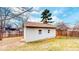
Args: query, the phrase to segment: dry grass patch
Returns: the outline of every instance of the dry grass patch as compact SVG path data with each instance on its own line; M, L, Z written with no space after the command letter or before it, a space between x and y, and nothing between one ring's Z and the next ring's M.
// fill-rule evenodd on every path
M8 38L3 38L0 42L0 50L6 50L12 48L10 49L17 48L15 47L19 45L22 44L18 42L22 41L20 40L24 38L23 37L12 37Z
M6 48L4 50L9 50L10 51L11 50L11 51L62 51L63 50L63 51L66 50L66 51L69 51L70 50L70 51L77 50L79 51L79 38L78 37L58 37L53 39L47 39L48 40L36 41L36 42L30 42L31 43L21 42L21 39L23 39L21 36L19 39L17 38L16 40L10 41L9 42L6 42L6 45L7 43L11 44L11 46L10 47L8 47L8 49ZM11 46L15 46L12 49ZM15 42L13 43L13 42ZM17 39L18 39L18 40ZM7 40L6 40L7 41ZM12 44L11 43L12 43ZM8 46L8 45L7 45Z
M46 40L34 42L28 43L26 43L22 46L17 47L13 49L10 50L16 50L29 51L27 50L32 51L56 51L69 50L79 50L79 38L73 37L74 38L70 37L63 37L59 38L49 39Z

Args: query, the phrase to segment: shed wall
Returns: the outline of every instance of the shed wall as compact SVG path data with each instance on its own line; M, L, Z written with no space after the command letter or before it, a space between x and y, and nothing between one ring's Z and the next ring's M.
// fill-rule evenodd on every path
M42 40L46 38L54 38L56 35L56 30L54 29L41 28L24 28L24 38L26 42L37 41L38 40ZM39 34L39 30L42 30L41 34ZM50 30L50 33L48 33L48 30Z

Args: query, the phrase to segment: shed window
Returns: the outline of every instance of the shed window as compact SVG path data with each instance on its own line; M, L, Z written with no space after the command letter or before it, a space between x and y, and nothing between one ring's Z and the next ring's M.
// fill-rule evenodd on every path
M48 30L48 33L50 33L50 30Z
M42 34L42 30L39 30L39 34Z

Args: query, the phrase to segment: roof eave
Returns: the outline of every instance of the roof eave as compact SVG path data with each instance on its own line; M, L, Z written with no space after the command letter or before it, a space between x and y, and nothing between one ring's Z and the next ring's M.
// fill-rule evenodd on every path
M38 27L30 26L26 26L26 28L45 28L56 29L56 27Z

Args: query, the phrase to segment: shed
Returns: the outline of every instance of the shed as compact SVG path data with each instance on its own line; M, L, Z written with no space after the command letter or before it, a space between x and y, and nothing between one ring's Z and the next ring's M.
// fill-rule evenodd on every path
M55 38L56 36L56 30L54 26L50 24L46 24L37 22L27 22L24 26L24 39L26 42L30 42L39 40L43 40L49 38Z

